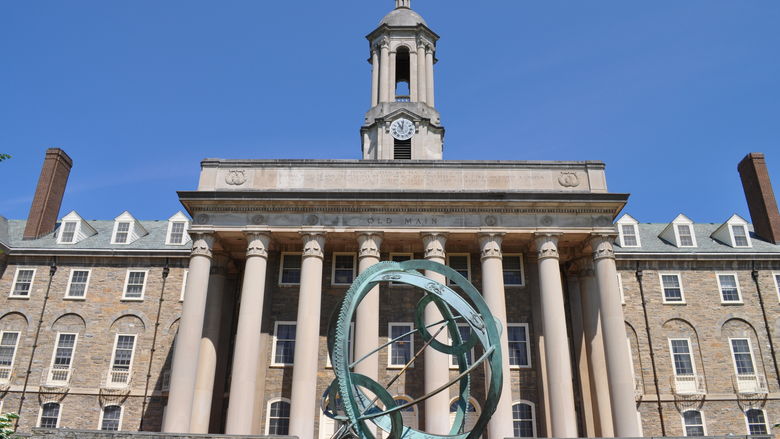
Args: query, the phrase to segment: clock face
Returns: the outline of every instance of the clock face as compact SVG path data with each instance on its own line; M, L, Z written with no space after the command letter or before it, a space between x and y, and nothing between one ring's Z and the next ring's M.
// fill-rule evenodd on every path
M410 139L414 136L415 132L415 127L414 123L408 120L403 118L394 121L390 126L390 132L393 137L398 140L402 141Z

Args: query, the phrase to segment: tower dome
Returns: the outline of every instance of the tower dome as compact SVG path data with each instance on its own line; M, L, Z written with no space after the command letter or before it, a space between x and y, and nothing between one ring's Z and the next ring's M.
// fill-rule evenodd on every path
M397 27L413 27L420 24L428 26L423 18L418 13L407 7L399 7L389 13L381 20L380 25L385 25Z

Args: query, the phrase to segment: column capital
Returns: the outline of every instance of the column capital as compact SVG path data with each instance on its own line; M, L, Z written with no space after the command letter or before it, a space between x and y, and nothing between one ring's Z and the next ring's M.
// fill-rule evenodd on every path
M300 232L303 242L303 251L302 258L313 257L324 259L324 249L326 237L326 232L322 231L302 231Z
M209 258L213 258L212 249L216 239L215 235L213 231L199 231L195 232L190 232L192 239L192 245L191 256L203 256Z
M558 249L558 244L559 238L563 233L544 232L535 234L535 241L537 249L537 256L539 260L547 259L550 258L559 259L560 255Z
M501 247L505 233L481 233L478 235L481 251L481 258L482 260L490 258L502 258L503 255Z
M380 258L380 249L383 238L383 232L367 231L357 233L357 239L360 246L358 257L361 259L367 257Z
M246 257L259 257L268 258L268 249L271 239L270 232L266 231L244 231L248 243Z
M445 247L448 233L444 232L435 232L421 232L421 236L425 247L424 255L425 259L436 258L444 258L446 254Z
M607 258L611 259L615 258L613 243L615 236L614 234L597 233L591 235L590 241L593 252L593 260L596 261Z

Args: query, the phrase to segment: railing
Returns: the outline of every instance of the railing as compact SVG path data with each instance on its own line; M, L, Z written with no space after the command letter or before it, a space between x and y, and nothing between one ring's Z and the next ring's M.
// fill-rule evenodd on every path
M0 384L2 384L9 383L11 378L12 368L11 366L4 366L0 367Z
M72 369L68 367L68 368L57 367L53 367L44 372L44 386L54 386L63 387L68 385L70 381L72 374Z
M763 375L753 374L736 375L735 380L735 388L738 394L764 394L768 393L768 388L766 380Z
M401 96L396 96L395 99L396 102L411 102L411 100L410 96L409 96L399 95Z
M128 387L130 383L130 371L126 369L112 369L107 372L106 377L104 383L104 387L110 389L123 389Z
M687 395L702 394L706 393L704 378L703 376L695 374L691 374L689 375L677 375L673 377L675 393L679 395Z

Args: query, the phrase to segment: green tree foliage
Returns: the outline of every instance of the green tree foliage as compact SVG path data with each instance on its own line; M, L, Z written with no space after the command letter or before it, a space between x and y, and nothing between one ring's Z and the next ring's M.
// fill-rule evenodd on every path
M14 434L14 423L19 417L15 414L9 413L0 415L0 439L11 439L16 437Z
M7 154L0 154L0 162L4 161L11 158L11 156Z

